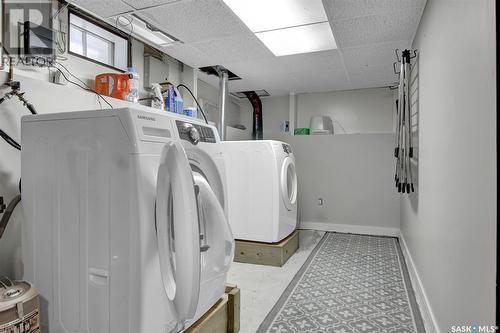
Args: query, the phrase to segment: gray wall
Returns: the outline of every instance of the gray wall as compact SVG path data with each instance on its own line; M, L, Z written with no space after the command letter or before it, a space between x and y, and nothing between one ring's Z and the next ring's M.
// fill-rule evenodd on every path
M289 136L282 138L292 144L296 158L299 187L299 203L300 219L302 227L324 230L333 230L355 232L365 232L397 235L399 229L400 199L394 187L394 160L393 156L394 134L373 134L357 135L349 135ZM323 199L323 204L319 205L319 199Z
M403 235L439 330L448 333L451 325L493 325L495 317L496 217L496 170L495 129L496 85L494 0L465 0L459 1L429 0L412 48L419 50L418 69L418 160L415 169L418 174L418 192L410 197L402 196L401 209L401 226Z
M309 127L311 116L318 115L329 115L333 120L338 122L334 124L335 133L344 133L338 123L350 134L367 133L387 133L392 132L393 124L393 92L386 88L378 88L376 89L366 89L346 91L300 94L297 99L297 107L299 111L297 115L297 127Z
M386 88L376 88L345 91L339 91L296 94L297 120L297 127L309 127L311 117L315 115L328 115L335 121L334 128L336 134L344 134L343 127L348 134L387 133L393 133L393 92ZM264 138L270 139L280 134L281 121L290 119L289 106L289 96L262 97L263 111ZM252 122L252 110L250 104L243 98L240 102L241 108L241 121L251 132Z

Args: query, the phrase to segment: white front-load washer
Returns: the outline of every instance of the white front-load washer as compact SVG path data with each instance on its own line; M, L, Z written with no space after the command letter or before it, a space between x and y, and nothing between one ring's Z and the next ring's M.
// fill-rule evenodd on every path
M270 140L257 141L223 141L217 148L224 155L226 180L227 200L227 213L229 222L236 239L273 243L279 242L291 234L297 228L297 179L295 165L295 159L291 147L287 143Z
M175 137L180 139L185 150L193 175L196 189L198 208L200 219L201 263L201 283L199 301L195 318L199 318L224 294L227 274L234 255L234 238L228 223L224 210L227 204L227 198L224 183L224 159L222 154L213 152L215 148L219 146L220 138L216 128L201 121L177 116L172 116ZM219 205L213 205L216 200Z
M22 246L25 279L33 283L41 294L42 331L50 332L179 332L188 324L196 319L222 295L226 272L232 259L234 247L231 232L226 222L222 206L223 186L213 160L199 158L196 173L188 156L204 156L203 150L176 137L175 117L165 112L136 109L114 109L28 116L22 119L22 184L24 220ZM202 291L207 284L221 294L214 300L215 292L206 294ZM210 268L218 269L217 274L206 269L208 260Z

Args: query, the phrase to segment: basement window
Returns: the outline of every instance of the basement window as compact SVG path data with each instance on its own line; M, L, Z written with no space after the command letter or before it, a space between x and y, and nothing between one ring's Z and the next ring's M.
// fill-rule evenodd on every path
M124 71L127 69L128 60L129 44L127 39L119 35L101 27L84 18L70 12L69 19L69 53L91 60L98 63Z

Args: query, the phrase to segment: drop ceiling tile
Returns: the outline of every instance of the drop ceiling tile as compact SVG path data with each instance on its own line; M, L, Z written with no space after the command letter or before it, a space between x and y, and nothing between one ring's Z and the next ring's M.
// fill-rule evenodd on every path
M193 42L228 37L244 33L249 33L248 29L235 15L235 14L220 1L216 0L184 0L157 7L147 9L139 11L138 15L145 20L149 20L156 26L184 42Z
M124 13L133 11L135 9L120 0L105 0L107 1L99 0L71 0L70 3L94 14L99 17L106 18L116 15Z
M377 43L381 43L395 41L410 40L417 28L421 12L421 8L414 8L408 10L377 15L373 15L344 20L330 22L337 44L341 48Z
M422 8L425 4L426 0L323 0L325 10L330 20L336 20L371 15L377 15L400 10L409 9L416 7Z
M195 68L213 65L214 64L210 57L197 49L189 45L185 44L174 44L176 45L169 46L162 49L163 52L190 66Z
M371 67L361 68L355 71L350 71L349 75L353 88L359 89L369 87L380 87L392 85L397 82L398 76L394 74L392 68L385 66L381 66L377 67Z
M253 59L268 58L274 57L270 50L251 32L247 32L248 33L234 35L228 38L216 39L193 43L191 45L204 53L211 56L218 64L222 64L232 62L249 60Z
M170 3L176 2L182 0L121 0L124 2L128 4L136 9L142 9L151 7L164 5Z
M338 50L330 50L318 52L301 54L279 57L279 59L287 69L289 72L296 73L304 72L314 70L319 70L323 69L326 70L341 69L343 68L341 58Z
M252 77L260 75L268 75L273 74L277 75L287 73L287 69L280 60L280 58L272 57L267 57L269 58L254 59L223 63L224 66L237 75L243 78L248 76Z
M349 77L361 76L368 80L375 80L387 82L394 82L398 79L398 75L394 73L392 65L381 65L379 66L368 66L360 67L356 69L348 71Z
M345 90L351 89L351 85L346 77L345 70L340 70L335 70L312 72L305 72L298 74L293 74L296 80L303 89L295 92L301 93L308 92L320 92L324 91Z
M347 70L352 71L360 68L385 65L392 67L392 63L396 61L396 57L395 50L399 48L399 52L409 47L409 41L400 41L398 42L394 42L364 46L349 48L345 48L339 51L343 57Z
M279 75L259 75L243 78L242 80L232 81L229 82L229 92L235 92L253 90L259 90L263 89L267 91L273 96L287 94L291 91L296 91L302 89L302 85L291 75L287 74L283 74Z

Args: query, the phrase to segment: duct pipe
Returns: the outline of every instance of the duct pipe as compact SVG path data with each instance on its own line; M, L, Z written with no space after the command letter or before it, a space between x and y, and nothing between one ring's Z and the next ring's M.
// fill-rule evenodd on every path
M215 66L218 73L219 79L219 106L220 110L219 115L219 129L222 141L226 141L226 134L225 113L227 105L228 93L228 70L221 66Z
M260 98L255 91L248 91L244 93L252 105L253 109L253 133L252 131L253 140L263 140L263 124L262 107L262 103Z

